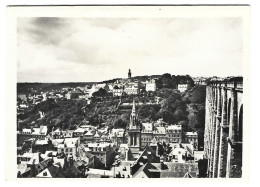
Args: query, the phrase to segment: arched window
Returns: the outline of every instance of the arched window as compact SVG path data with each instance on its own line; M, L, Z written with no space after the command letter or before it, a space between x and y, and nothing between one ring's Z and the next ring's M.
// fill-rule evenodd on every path
M222 113L222 103L223 105L222 101L223 103L223 98L220 90L220 96L219 94L220 100L219 106L220 104L219 109L220 107L220 116Z
M227 121L229 126L230 122L231 114L231 97L228 102L228 109L227 113L228 111L227 115L228 114L227 118L229 118L227 120L229 121Z
M238 141L241 141L242 143L243 129L243 105L241 105L239 113L239 122L238 126L239 124L238 131Z
M215 110L217 110L218 106L218 88L215 89L215 93L216 97L215 95L215 101L214 99L215 103Z

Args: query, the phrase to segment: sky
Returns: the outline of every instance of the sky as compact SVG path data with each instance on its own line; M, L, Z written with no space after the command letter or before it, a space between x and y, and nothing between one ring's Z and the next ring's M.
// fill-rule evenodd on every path
M17 78L18 82L84 82L101 81L116 78L127 78L128 69L130 68L132 72L132 76L153 75L157 75L168 73L175 75L208 76L236 76L243 75L243 29L242 19L234 17L230 18L135 18L131 19L127 18L88 18L29 17L25 18L18 18L17 23Z

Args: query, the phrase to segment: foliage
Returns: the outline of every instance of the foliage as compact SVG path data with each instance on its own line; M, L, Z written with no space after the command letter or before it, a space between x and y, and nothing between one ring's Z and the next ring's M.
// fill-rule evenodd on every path
M97 97L102 97L106 96L107 93L105 89L101 88L100 89L92 94L92 96Z
M24 122L19 124L19 129L25 126L31 125L36 126L43 125L47 125L56 129L58 127L64 129L75 130L84 120L95 126L102 126L102 124L108 125L110 129L113 128L126 128L129 123L129 118L131 111L131 105L118 108L121 99L121 103L132 103L134 98L136 102L141 102L145 104L136 107L137 114L142 122L148 122L155 121L161 118L168 124L181 124L183 131L197 131L199 135L199 144L203 144L204 129L205 121L205 95L206 91L205 86L194 86L183 95L179 91L175 89L177 84L182 83L187 83L194 84L191 80L190 76L176 76L168 74L163 75L158 77L156 84L160 86L157 91L151 93L145 92L139 95L132 96L113 97L103 89L101 89L94 93L91 104L87 104L87 100L48 99L33 107L24 110L24 113L18 114L18 119ZM160 104L146 105L149 102L155 102L156 97L160 98ZM39 111L44 112L45 116L41 120L40 118Z
M192 78L188 75L184 76L178 75L177 76L173 75L171 77L171 74L167 73L165 74L163 74L156 82L156 84L157 88L161 89L162 88L166 88L177 89L179 83L180 84L189 84L191 87L194 86L194 82Z
M205 103L206 95L206 86L202 85L197 85L195 86L187 92L183 98L183 100L187 103L201 103L201 104Z

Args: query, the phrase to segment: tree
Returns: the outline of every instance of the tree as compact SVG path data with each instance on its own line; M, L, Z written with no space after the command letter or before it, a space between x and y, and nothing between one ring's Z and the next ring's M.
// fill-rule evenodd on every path
M127 121L124 120L120 118L117 118L114 122L113 126L115 127L113 128L121 128L126 129L127 123L128 125Z
M102 97L106 96L107 93L105 89L101 88L100 89L92 94L92 96L97 97Z
M171 88L171 81L172 77L171 79L171 74L167 73L165 74L163 74L161 78L162 79L162 83L163 87L167 88Z

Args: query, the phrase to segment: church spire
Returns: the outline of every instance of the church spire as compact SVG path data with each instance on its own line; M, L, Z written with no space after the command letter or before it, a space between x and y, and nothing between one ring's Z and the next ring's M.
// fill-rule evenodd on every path
M135 102L135 98L133 101L132 112L130 116L130 129L137 125L137 118L136 113Z
M133 104L132 111L132 115L135 115L136 108L135 107L135 99L133 99Z

